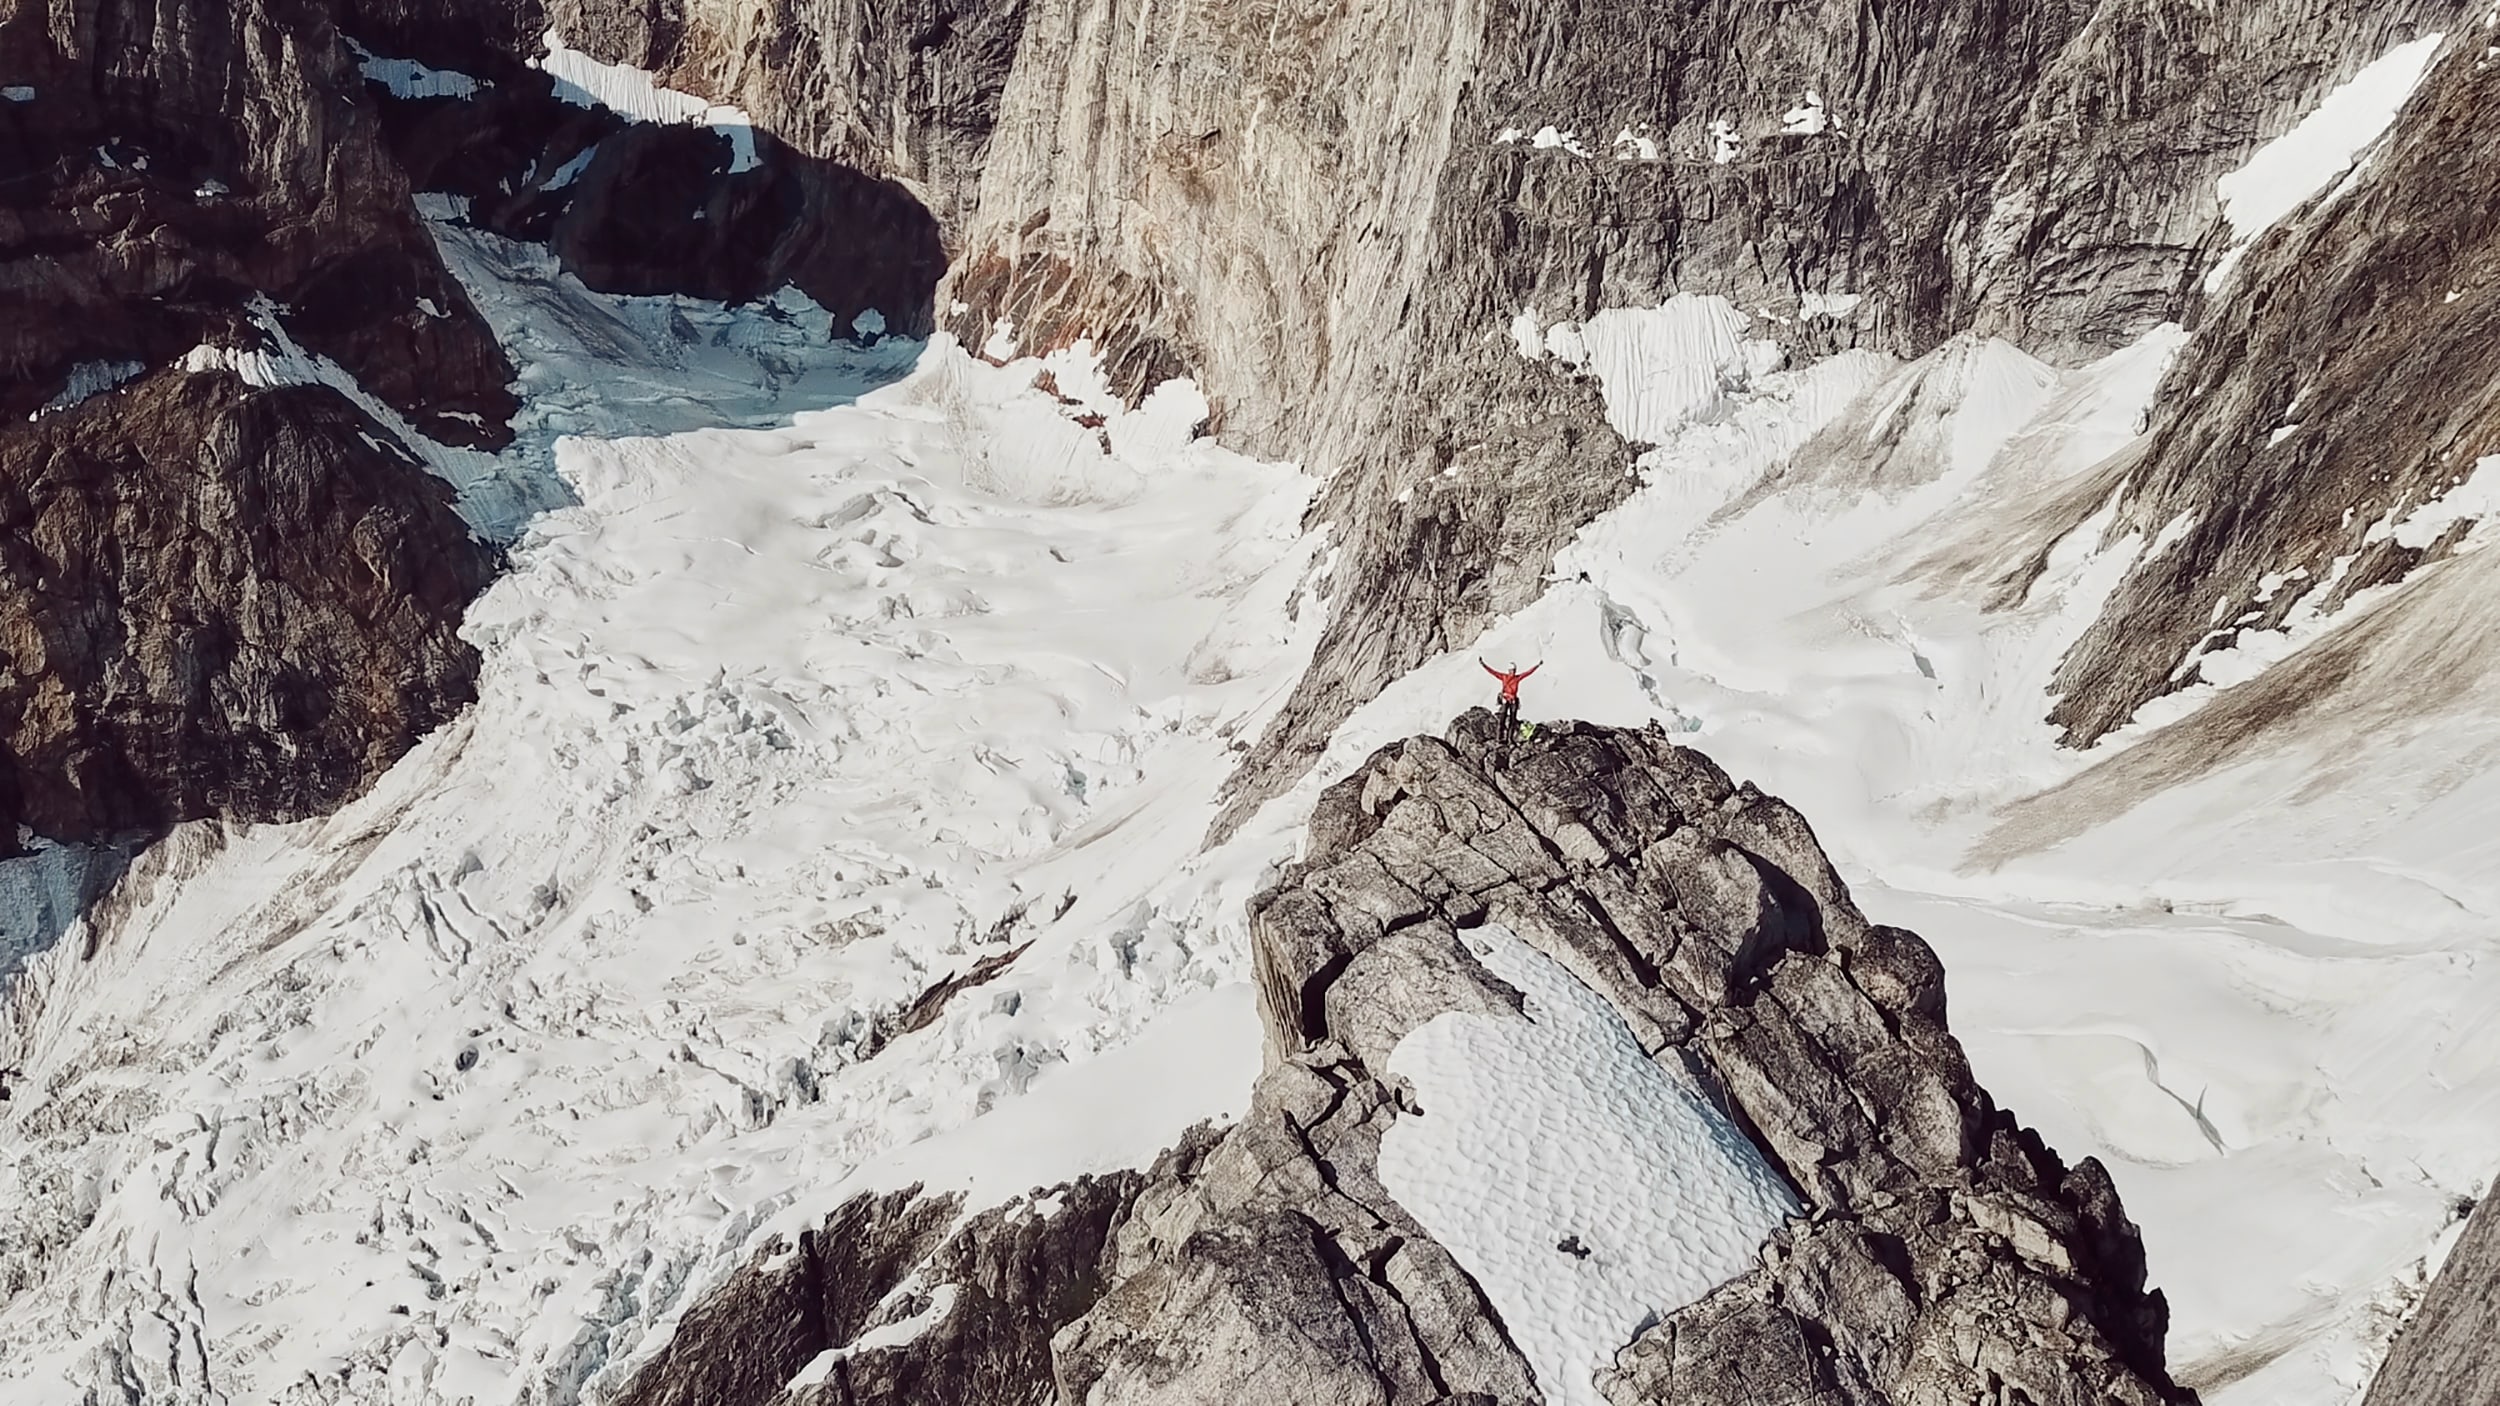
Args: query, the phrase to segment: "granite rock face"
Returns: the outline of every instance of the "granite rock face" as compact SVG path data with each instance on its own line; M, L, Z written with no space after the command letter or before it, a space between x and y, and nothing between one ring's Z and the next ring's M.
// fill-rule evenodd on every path
M0 789L0 828L74 841L125 840L207 813L249 820L289 819L332 810L473 697L477 657L455 633L462 610L491 577L493 557L453 512L449 488L408 462L376 454L387 432L329 387L251 388L234 374L167 371L124 386L0 436Z
M1560 964L1619 1016L1647 1056L1701 1081L1794 1188L1806 1212L1771 1235L1756 1267L1631 1337L1612 1366L1589 1364L1610 1402L1850 1405L1985 1400L2068 1406L2191 1401L2162 1368L2166 1310L2108 1178L2093 1161L2069 1167L1979 1089L1945 1024L1942 970L1919 938L1861 916L1800 815L1661 736L1567 724L1509 741L1477 710L1448 735L1391 745L1326 795L1313 819L1307 857L1253 903L1254 954L1270 1057L1245 1119L1218 1139L1199 1133L1146 1173L1103 1178L976 1218L934 1249L954 1207L905 1197L847 1204L818 1236L847 1259L770 1254L712 1295L628 1394L631 1401L1050 1401L1111 1406L1219 1401L1537 1402L1551 1399L1475 1279L1382 1184L1381 1145L1415 1097L1389 1056L1415 1030L1445 1012L1524 1019L1521 995L1469 953L1466 932L1496 922ZM817 1381L776 1396L765 1389L868 1321L807 1304L878 1303L882 1322L948 1305L924 1336L888 1355L836 1356ZM1013 1361L975 1389L964 1363Z
M2500 326L2500 237L2483 213L2500 194L2500 145L2480 117L2500 94L2500 72L2484 59L2485 33L2477 26L2447 41L2382 149L2344 190L2331 189L2260 238L2229 273L2163 388L2146 435L2100 488L2118 496L2121 525L2153 536L2175 526L2175 545L2138 565L2060 667L2054 720L2081 746L2124 724L2141 705L2198 679L2198 656L2233 643L2239 630L2277 630L2296 617L2331 614L2361 591L2397 580L2456 547L2471 520L2412 530L2404 520L2472 475L2481 459L2500 452L2500 381L2488 353ZM2258 718L2208 750L2217 762L2263 728ZM2333 699L2332 687L2312 691L2317 704Z
M2443 1264L2411 1321L2401 1331L2370 1387L2363 1406L2489 1406L2500 1401L2500 1212L2488 1194L2473 1208L2462 1235Z
M2337 599L2414 559L2356 541L2381 505L2326 437L2260 444L2320 333L2377 313L2379 269L2430 267L2390 229L2465 219L2470 200L2428 204L2440 153L2473 151L2474 133L2404 125L2405 151L2305 237L2278 230L2242 264L2244 287L2292 268L2336 268L2349 293L2284 308L2203 286L2231 239L2213 184L2387 46L2464 18L2456 0L2354 6L2127 0L2017 8L1739 0L1595 10L1573 0L1152 7L1111 0L722 5L682 0L359 0L237 10L225 35L208 15L93 0L54 26L28 6L8 23L46 49L37 89L77 94L108 48L207 56L164 90L221 113L239 91L277 93L278 129L177 158L171 132L216 125L169 116L148 217L128 226L130 172L89 158L129 103L0 105L0 124L35 122L49 210L123 224L75 333L19 341L29 409L103 367L156 364L199 340L199 316L156 306L166 285L265 295L289 309L290 328L447 443L504 433L503 368L405 213L407 187L467 196L477 223L551 244L593 287L747 298L792 281L847 320L872 306L899 333L942 325L976 348L1002 335L1026 352L1090 342L1125 393L1186 373L1212 396L1210 429L1251 452L1299 460L1329 484L1313 511L1339 542L1326 637L1302 688L1244 766L1223 829L1298 773L1342 717L1397 676L1536 598L1557 548L1629 490L1633 456L1586 377L1511 345L1511 318L1554 324L1685 293L1727 298L1792 359L1859 347L1912 357L1966 331L2003 336L2055 363L2084 361L2165 321L2214 322L2164 395L2125 504L2130 522L2158 528L2244 470L2267 488L2232 513L2204 512L2184 549L2145 567L2064 666L2056 721L2087 742L2172 685L2214 593L2300 566ZM755 165L708 128L641 125L562 103L532 61L548 36L755 116ZM470 97L402 99L357 81L343 40L475 77ZM2401 494L2418 501L2482 441L2460 422L2434 447L2412 417ZM2329 376L2407 375L2450 351L2393 336ZM2457 124L2473 109L2467 42L2436 78ZM273 168L212 198L197 181L246 159ZM193 279L166 249L232 250ZM2276 615L2309 598L2291 590L2245 608ZM419 300L448 314L398 327Z

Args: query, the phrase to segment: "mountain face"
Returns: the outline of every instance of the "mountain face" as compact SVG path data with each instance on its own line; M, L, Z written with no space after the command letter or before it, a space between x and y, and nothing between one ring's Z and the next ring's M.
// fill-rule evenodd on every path
M1797 1402L2343 1402L2421 1296L2372 1400L2439 1400L2485 1378L2488 1211L2425 1295L2422 1247L2500 1152L2500 1063L2477 1030L2499 924L2485 614L2500 486L2490 346L2492 18L2453 0L2073 0L2063 4L1013 0L847 5L626 0L0 0L0 1271L0 1380L36 1399L130 1402ZM1474 709L1478 654L1547 658L1517 735Z

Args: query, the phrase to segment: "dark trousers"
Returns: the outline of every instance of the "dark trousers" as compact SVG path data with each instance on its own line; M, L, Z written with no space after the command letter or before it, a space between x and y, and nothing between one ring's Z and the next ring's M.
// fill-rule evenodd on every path
M1497 717L1502 732L1505 736L1514 735L1518 728L1518 699L1510 697L1500 699L1497 708Z

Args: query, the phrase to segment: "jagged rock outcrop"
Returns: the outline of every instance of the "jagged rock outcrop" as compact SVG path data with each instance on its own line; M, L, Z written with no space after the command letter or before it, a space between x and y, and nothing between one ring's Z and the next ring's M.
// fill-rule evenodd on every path
M333 360L427 435L448 444L493 448L508 442L512 370L425 234L362 93L364 84L322 7L303 3L95 0L60 6L13 0L0 8L0 50L17 99L0 103L0 416L18 420L64 393L79 366L161 366L230 329L253 299L266 300L298 343Z
M0 842L14 846L21 823L58 840L122 838L206 814L285 819L335 807L472 695L477 658L455 635L459 615L488 577L489 556L451 511L448 491L378 422L326 388L252 389L228 372L194 376L181 369L195 348L262 348L268 324L338 367L420 432L448 445L492 449L509 442L512 369L419 223L345 48L317 4L83 1L0 4L0 68L11 87L0 118L0 506L7 577L0 587Z
M0 836L22 825L53 839L111 841L212 813L250 820L292 819L333 809L474 696L476 656L455 634L462 610L491 577L493 558L454 513L447 485L373 446L390 442L375 421L328 387L252 388L232 372L160 372L0 436L0 821Z
M1565 723L1513 742L1476 710L1449 733L1386 747L1320 802L1305 859L1253 904L1255 961L1270 1058L1245 1119L1210 1146L1197 1136L1154 1168L1036 1196L1049 1213L987 1212L933 1250L954 1208L905 1195L849 1202L798 1254L769 1253L698 1307L625 1398L632 1401L1054 1401L1102 1406L1219 1401L1553 1401L1480 1281L1384 1184L1383 1149L1417 1098L1391 1064L1400 1044L1437 1017L1544 1018L1474 953L1470 933L1497 927L1525 941L1600 999L1645 1055L1720 1101L1805 1205L1734 1281L1629 1336L1615 1364L1587 1364L1617 1406L1772 1401L1838 1406L1982 1400L2069 1406L2192 1401L2163 1370L2166 1310L2107 1175L2090 1160L2070 1168L1979 1089L1944 1021L1943 972L1919 938L1861 916L1800 815L1663 737ZM935 1314L920 1338L826 1362L826 1382L770 1396L771 1380L881 1322ZM966 1362L1015 1362L973 1390ZM840 1299L876 1314L807 1307Z
M2363 1406L2492 1406L2500 1401L2500 1214L2488 1194L2473 1208L2461 1238L2453 1247L2410 1322L2400 1332L2370 1386Z

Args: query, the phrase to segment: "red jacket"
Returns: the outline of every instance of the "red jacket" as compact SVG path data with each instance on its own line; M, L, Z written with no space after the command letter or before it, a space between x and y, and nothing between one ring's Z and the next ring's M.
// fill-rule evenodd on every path
M1480 665L1501 683L1500 698L1507 702L1517 702L1519 684L1541 667L1541 661L1523 672L1511 673L1498 670L1480 660Z

